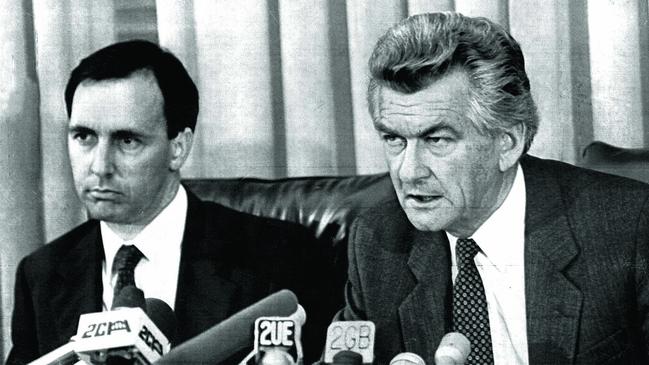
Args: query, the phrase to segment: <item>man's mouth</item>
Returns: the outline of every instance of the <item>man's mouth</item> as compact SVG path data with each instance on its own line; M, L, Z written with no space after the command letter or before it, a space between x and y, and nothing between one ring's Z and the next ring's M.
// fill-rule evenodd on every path
M87 193L89 197L95 200L112 200L121 194L117 191L112 189L104 188L92 188L87 190Z
M442 197L439 195L417 194L406 194L405 196L407 202L417 204L425 204L430 203L436 201Z

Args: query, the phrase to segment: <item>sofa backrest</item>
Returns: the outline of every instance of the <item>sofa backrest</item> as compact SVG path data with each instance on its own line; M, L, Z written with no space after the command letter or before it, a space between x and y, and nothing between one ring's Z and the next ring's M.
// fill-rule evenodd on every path
M299 223L307 227L318 237L331 241L333 247L342 251L346 250L348 228L362 209L394 194L388 173L380 174L339 177L307 177L276 179L241 178L231 179L186 179L182 182L201 199L213 201L242 212ZM596 141L590 144L584 149L580 165L596 170L628 177L649 183L649 150L623 148Z
M276 179L275 180L250 178L228 179L186 179L182 183L203 200L213 201L236 210L253 214L258 216L269 217L299 223L310 229L317 237L331 242L335 258L342 270L346 270L346 258L347 236L350 225L362 209L394 193L389 176L386 174L365 175L342 177L308 177Z
M307 177L276 179L239 178L233 179L186 179L182 182L193 192L202 199L216 202L236 210L262 216L295 222L306 226L318 237L331 241L333 247L345 249L349 226L362 209L394 194L388 173L380 174L339 177ZM623 148L596 141L590 144L584 149L580 165L588 168L631 178L649 183L649 150Z
M599 171L622 176L649 183L649 150L645 149L624 148L615 146L599 141L594 141L587 146L583 151L582 156L581 166Z
M314 235L330 245L333 262L328 263L334 272L321 274L331 278L332 284L337 287L341 295L337 304L340 309L344 304L342 295L346 280L348 263L347 252L349 227L360 211L378 201L388 197L395 192L387 174L372 175L341 177L307 177L278 179L274 180L250 178L228 179L186 179L182 183L201 199L218 203L236 210L259 216L274 218L298 223L308 228Z

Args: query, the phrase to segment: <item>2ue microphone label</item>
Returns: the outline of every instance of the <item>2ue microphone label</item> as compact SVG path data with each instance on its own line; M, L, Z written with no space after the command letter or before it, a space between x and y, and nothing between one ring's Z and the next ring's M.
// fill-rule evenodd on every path
M338 352L345 351L352 351L361 354L363 358L363 363L372 363L374 358L374 350L375 326L373 322L369 321L338 321L330 324L328 328L325 351L325 356L324 363L333 363L333 358Z
M260 317L255 321L254 336L255 334L254 352L259 354L272 348L277 349L282 349L293 357L295 361L303 356L301 345L301 331L300 326L296 324L294 320L289 317Z
M280 318L266 317L257 318L255 325L255 335L256 343L260 346L277 346L292 347L295 343L295 324L293 320Z

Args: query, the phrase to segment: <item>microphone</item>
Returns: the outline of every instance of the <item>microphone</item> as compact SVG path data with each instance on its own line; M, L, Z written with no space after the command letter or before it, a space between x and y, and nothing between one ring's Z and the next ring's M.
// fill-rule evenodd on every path
M79 359L79 357L75 351L76 347L75 340L77 336L73 336L69 342L29 363L29 365L68 365L75 364ZM143 309L145 308L145 299L142 291L133 286L125 286L115 298L111 310L129 307L139 307Z
M178 337L177 332L177 319L171 307L164 301L157 298L146 298L145 303L146 312L149 317L158 327L167 338L172 346L176 345Z
M436 365L464 365L471 351L471 346L469 340L462 334L458 332L450 332L443 337L435 353L435 361Z
M362 359L362 364L373 364L374 358L375 324L370 321L337 321L332 323L328 326L324 360L325 364L339 364L333 360L337 354L344 351L355 352L361 355ZM345 354L335 361L348 361L351 355ZM346 362L340 362L342 365Z
M256 364L261 365L279 364L294 365L303 362L303 350L301 342L301 329L306 321L306 314L303 307L298 304L295 313L288 317L261 317L256 320L254 333L255 339L253 354L256 354Z
M166 303L162 306L159 300L145 300L141 290L133 286L123 288L115 299L111 311L85 314L80 317L74 349L81 359L92 364L150 364L159 359L170 350L171 344L167 336L159 329L158 324L151 319L143 309L149 303L162 328L175 328L173 312ZM168 320L172 323L163 323Z
M332 365L363 365L363 359L362 355L356 352L347 350L344 350L337 353L333 356Z
M71 365L76 363L79 359L77 355L74 350L74 342L69 342L29 363L28 365ZM82 364L86 364L84 361Z
M294 365L298 364L288 352L284 350L277 348L271 348L271 349L260 352L261 360L255 362L256 365Z
M424 360L418 355L410 352L405 352L397 355L391 360L390 365L426 365ZM435 363L438 365L440 363Z
M177 346L159 360L158 364L206 363L215 364L228 360L232 356L245 349L253 346L252 341L255 322L257 318L267 316L288 316L296 311L298 306L297 297L289 290L281 290L238 312L199 335Z

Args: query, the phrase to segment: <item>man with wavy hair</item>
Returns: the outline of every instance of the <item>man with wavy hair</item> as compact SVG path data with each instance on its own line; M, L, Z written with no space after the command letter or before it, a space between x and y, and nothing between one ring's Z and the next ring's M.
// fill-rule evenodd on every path
M648 363L649 323L649 234L647 202L649 187L645 184L526 155L539 125L520 46L502 27L483 18L470 18L454 12L415 15L392 27L378 42L369 61L371 79L368 94L370 113L383 145L396 196L367 210L354 225L350 237L350 264L345 308L338 319L375 321L377 363L386 363L401 351L418 353L430 364L434 363L434 353L445 332L462 332L472 344L468 364L563 364Z

